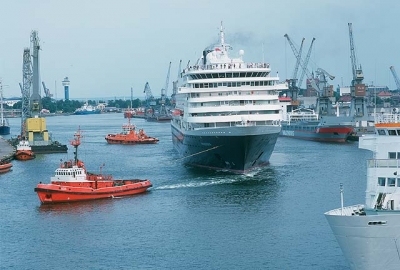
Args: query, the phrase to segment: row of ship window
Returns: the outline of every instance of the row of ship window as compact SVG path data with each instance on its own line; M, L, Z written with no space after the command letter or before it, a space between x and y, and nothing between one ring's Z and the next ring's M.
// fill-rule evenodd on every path
M378 177L378 185L380 186L384 186L395 187L397 181L397 187L400 187L400 178L392 178Z
M78 171L74 172L74 174L70 171L58 171L57 170L56 175L75 175L73 174L81 175L82 173L82 171Z
M279 102L280 101L268 100L263 100L259 101L253 100L238 100L234 101L218 101L208 102L194 103L190 103L190 107L192 108L201 107L207 107L226 106L235 106L254 105L261 105L278 104Z
M250 82L230 82L210 83L196 83L192 84L192 88L194 85L194 88L208 88L227 87L232 87L251 86L271 86L275 85L275 81L252 81Z
M276 114L276 111L272 110L268 111L267 110L264 110L260 111L250 111L235 113L229 112L223 113L225 112L217 113L193 113L189 115L193 117L202 116L222 116L241 115L246 115L257 114L255 115L262 114Z
M382 129L378 129L377 131L379 135L385 135L396 136L400 136L400 130L390 130Z
M193 98L199 97L214 96L220 96L239 95L252 95L254 94L259 95L266 94L273 95L277 95L277 92L274 90L267 90L269 91L263 90L265 91L233 91L221 92L195 93L191 93L190 97Z
M228 72L226 73L211 73L203 74L205 73L199 74L191 74L190 77L192 79L203 79L222 78L237 78L242 77L240 78L249 77L267 77L269 73L270 72Z

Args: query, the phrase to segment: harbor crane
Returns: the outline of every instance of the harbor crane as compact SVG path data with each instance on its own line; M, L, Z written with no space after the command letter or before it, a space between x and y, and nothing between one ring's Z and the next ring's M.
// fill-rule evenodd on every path
M31 117L31 97L32 77L33 73L32 72L32 67L30 50L29 48L25 48L23 54L23 80L22 84L20 83L21 92L22 96L21 125L21 137L25 139L26 133L26 120Z
M314 77L309 71L307 67L307 65L302 59L298 51L292 41L286 33L284 36L285 37L286 37L297 60L298 59L299 59L300 65L302 68L302 72L306 73L308 78L309 78L312 85L318 92L320 92L319 88L314 79ZM306 60L309 59L309 55L311 54L311 51L315 38L313 38L307 56ZM299 82L298 87L300 87L302 82L302 78L300 78Z
M362 84L364 77L361 65L358 65L357 60L355 48L353 38L352 23L348 23L349 32L350 46L351 59L352 67L352 73L353 77L352 82L352 89L353 87L352 95L354 95L354 89L355 85L360 84Z
M174 81L173 82L173 86L172 90L173 92L171 96L171 104L174 105L176 104L176 96L178 88L178 83L181 71L181 67L182 61L181 59L179 63L177 79Z
M163 107L165 105L165 101L168 93L168 89L170 77L171 63L172 62L169 62L169 66L167 74L166 81L163 88L161 90L161 98L160 103Z
M363 82L364 77L361 65L358 64L357 60L355 47L353 37L352 23L348 23L349 34L350 46L350 53L352 69L352 79L350 89L350 93L352 98L350 108L350 114L356 117L360 117L362 118L367 115L367 102L365 96L366 88Z
M168 89L170 77L171 63L172 62L169 62L169 66L166 81L164 86L165 87L161 89L161 99L159 102L161 106L160 110L160 114L162 115L166 115L168 114L166 109L165 104L168 93Z
M50 98L53 96L50 92L50 91L46 86L44 82L42 80L42 85L44 90L45 96L45 97Z
M156 105L156 103L149 84L150 83L146 82L144 90L144 92L146 95L146 105L148 108Z
M302 67L302 72L300 76L298 84L300 88L301 87L304 77L304 76L307 71L308 64L311 54L312 49L315 39L316 38L313 38L307 54L306 57L306 58ZM311 78L310 76L307 77Z
M305 38L303 38L301 44L298 55L296 58L297 58L294 70L292 76L292 78L295 82L297 79L298 69L300 65L300 63L302 52L304 42Z
M318 68L316 71L316 75L318 76L319 82L319 88L321 89L325 89L327 86L327 78L331 79L329 80L334 80L335 78L336 77L332 75L328 73L328 72L321 68Z
M394 66L390 66L390 69L394 78L397 88L398 91L400 91L400 81L399 77L398 77L396 72Z
M39 114L41 106L41 102L39 77L39 51L40 49L38 33L37 31L32 31L30 37L32 52L32 91L30 99L31 99L31 109L33 114L37 115Z

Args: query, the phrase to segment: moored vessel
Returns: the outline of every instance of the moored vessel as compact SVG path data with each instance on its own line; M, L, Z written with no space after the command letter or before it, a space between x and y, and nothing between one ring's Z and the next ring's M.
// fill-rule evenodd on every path
M282 121L282 129L280 135L293 138L307 140L323 142L346 142L354 131L354 127L349 123L344 123L342 118L337 118L333 116L327 116L319 118L319 116L313 109L308 109L300 108L287 113L285 121Z
M400 179L398 175L400 171L400 114L381 114L375 116L375 134L359 137L359 148L373 151L374 157L367 161L367 183L365 204L354 205L345 207L343 201L343 189L341 188L342 207L326 212L325 216L343 252L352 269L381 269L390 270L399 269L400 263Z
M238 59L229 57L230 44L225 43L224 30L221 23L219 43L207 47L195 65L189 66L183 70L179 79L179 87L175 96L176 100L176 106L171 123L172 141L184 164L219 170L225 170L235 173L244 173L254 168L268 164L281 128L280 123L280 107L278 96L280 91L288 88L287 83L279 83L279 77L270 75L271 69L269 63L247 63L243 61L244 50L240 50Z
M0 161L0 173L5 173L10 171L12 166L12 163L8 162L6 162Z
M119 180L115 179L110 175L104 175L101 171L104 165L100 167L100 173L98 174L87 172L83 161L78 159L78 148L81 136L80 129L74 136L74 140L70 142L74 149L74 160L66 162L62 162L59 168L55 172L55 176L51 177L51 184L45 184L39 183L35 189L42 204L46 204L92 200L117 197L137 194L146 192L152 185L149 180L134 179L126 180Z
M96 114L100 114L101 112L102 111L95 106L90 105L87 103L85 103L82 107L75 110L74 114L77 115L83 115Z
M14 155L14 158L18 160L30 160L36 157L35 156L35 155L28 141L24 140L21 140L16 147L16 151Z
M140 129L139 132L136 132L136 126L130 123L130 117L128 117L128 124L124 124L122 127L122 132L117 134L108 134L105 138L106 142L110 144L154 144L158 142L159 140L158 138L152 137L147 136L143 129Z

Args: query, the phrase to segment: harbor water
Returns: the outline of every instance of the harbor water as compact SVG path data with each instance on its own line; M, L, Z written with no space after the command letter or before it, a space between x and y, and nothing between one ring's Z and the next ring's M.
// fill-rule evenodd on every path
M366 184L366 159L373 157L369 151L358 149L358 142L342 144L312 142L280 137L271 158L269 166L253 171L245 176L185 167L172 146L170 124L150 122L140 119L131 119L138 128L143 128L148 136L159 137L159 143L154 145L108 145L104 138L109 133L120 132L122 124L127 122L120 113L114 114L56 116L47 118L47 128L55 140L67 145L79 126L84 136L78 153L89 171L99 172L104 162L103 173L122 179L137 178L152 180L153 186L147 193L134 196L79 203L52 205L41 205L34 189L38 182L48 183L61 161L73 159L73 151L70 145L68 153L39 155L33 160L26 162L14 160L11 172L0 175L0 269L326 269L350 269L323 214L327 211L340 206L339 184L343 183L345 205L363 203ZM20 118L11 118L11 136L19 134Z

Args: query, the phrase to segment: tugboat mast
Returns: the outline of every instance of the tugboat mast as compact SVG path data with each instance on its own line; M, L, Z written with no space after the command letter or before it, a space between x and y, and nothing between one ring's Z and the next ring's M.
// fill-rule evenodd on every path
M74 140L70 141L70 144L75 148L74 153L74 162L76 166L78 162L78 147L80 144L80 140L82 137L80 127L79 127L77 132L74 135Z

